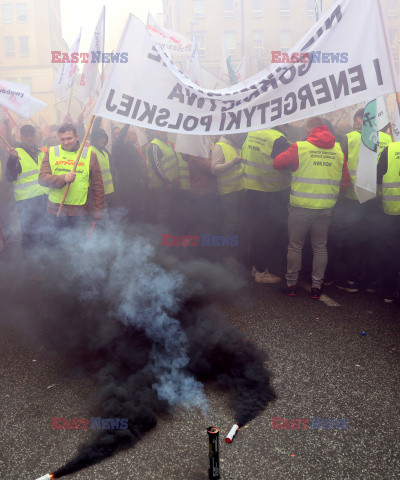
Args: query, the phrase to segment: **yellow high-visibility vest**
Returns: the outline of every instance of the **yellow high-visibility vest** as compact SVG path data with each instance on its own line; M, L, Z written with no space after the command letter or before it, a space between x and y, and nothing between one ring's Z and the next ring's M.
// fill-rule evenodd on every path
M162 167L169 181L173 182L179 178L179 170L177 157L171 145L162 141L158 139L154 139L148 146L146 152L146 163L150 189L157 188L165 184L154 172L149 160L148 155L148 151L152 144L157 145L160 149L163 155L161 162Z
M186 191L190 191L190 179L188 163L182 158L181 154L177 153L176 153L178 161L179 178L180 184L180 189Z
M389 144L388 149L388 166L387 173L383 176L382 189L382 202L385 213L389 215L400 215L400 142L394 142Z
M307 141L302 142L297 142L299 159L299 166L298 170L292 173L290 201L291 206L312 209L326 209L333 208L336 204L340 189L344 160L344 156L339 144L337 142L332 149L325 149L319 148Z
M248 134L242 149L243 163L244 184L246 189L270 192L275 192L283 190L290 186L290 177L289 172L277 170L273 169L273 159L271 155L274 143L277 139L284 136L284 134L274 129L269 129L252 132Z
M44 152L40 151L38 155L38 163L36 163L30 155L22 148L15 148L19 156L22 171L21 172L13 183L15 201L19 201L40 196L44 194L48 194L48 189L39 185L38 180L40 169L44 155Z
M218 189L220 195L231 193L237 191L243 190L244 188L243 164L238 164L232 168L232 169L217 177ZM218 142L215 144L220 146L223 152L225 162L223 163L228 163L235 159L238 155L234 147L224 142Z
M96 153L99 163L102 174L105 193L106 195L114 192L114 188L113 181L110 169L109 157L106 151L102 152L98 149L92 146L92 150Z
M90 183L89 179L90 169L91 148L84 147L76 170L76 178L71 184L65 202L66 205L83 205L87 202L88 191ZM63 175L72 171L78 152L69 152L64 150L58 145L49 149L49 161L51 169L53 175ZM49 201L60 205L63 198L67 185L60 189L54 188L49 188Z

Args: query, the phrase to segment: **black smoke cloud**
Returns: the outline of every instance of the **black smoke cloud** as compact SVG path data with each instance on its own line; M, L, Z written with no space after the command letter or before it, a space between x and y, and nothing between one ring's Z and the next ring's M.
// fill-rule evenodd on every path
M206 413L209 406L203 390L203 382L213 380L230 391L231 404L235 411L235 419L241 427L263 410L275 397L265 365L266 356L230 324L218 304L233 301L245 286L245 282L234 268L192 257L185 252L181 259L172 248L159 247L160 232L151 228L125 228L110 225L107 230L97 229L88 241L83 233L63 233L55 247L37 249L31 252L29 261L1 269L0 279L8 307L4 318L46 345L46 350L70 359L71 373L78 369L96 377L99 384L99 403L103 418L129 418L128 430L103 430L93 442L79 447L76 457L55 472L55 477L59 478L94 464L124 449L132 447L147 431L155 426L160 413L170 413L175 405L200 408ZM27 278L26 271L36 274Z

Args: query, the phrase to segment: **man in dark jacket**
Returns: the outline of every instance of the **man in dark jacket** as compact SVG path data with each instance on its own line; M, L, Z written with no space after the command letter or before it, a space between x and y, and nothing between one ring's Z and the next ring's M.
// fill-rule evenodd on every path
M115 187L116 193L115 206L119 205L123 208L124 212L122 216L125 220L132 223L137 222L141 219L143 203L144 181L144 173L141 156L135 145L137 138L134 129L129 125L125 125L122 129L117 139L112 147L112 152L113 166L115 170Z

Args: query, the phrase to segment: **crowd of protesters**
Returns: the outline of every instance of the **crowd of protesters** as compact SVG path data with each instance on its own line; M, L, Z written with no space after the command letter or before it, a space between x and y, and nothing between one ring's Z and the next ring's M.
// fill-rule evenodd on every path
M243 264L258 283L279 283L286 279L286 295L296 297L300 272L311 264L311 298L320 299L323 287L334 283L338 288L354 294L361 290L382 294L386 303L393 303L398 296L398 275L400 271L400 142L393 142L387 130L379 133L377 180L377 197L362 204L358 201L355 185L361 139L363 109L354 114L353 130L338 137L328 119L317 117L306 120L302 128L289 125L244 134L240 133L206 139L210 155L201 157L177 152L174 144L165 132L146 130L146 143L138 141L138 130L128 125L112 127L110 139L102 126L102 118L96 118L88 142L81 146L85 130L81 117L75 125L69 116L60 126L52 124L45 139L38 129L30 125L22 125L19 142L7 130L7 139L12 148L0 150L3 174L0 191L0 255L11 259L39 244L50 245L64 229L82 228L89 230L93 222L108 219L125 224L152 224L160 226L162 245L171 247L201 245L200 254L211 261L234 260ZM80 149L81 154L76 173L72 169ZM55 236L49 238L49 224Z

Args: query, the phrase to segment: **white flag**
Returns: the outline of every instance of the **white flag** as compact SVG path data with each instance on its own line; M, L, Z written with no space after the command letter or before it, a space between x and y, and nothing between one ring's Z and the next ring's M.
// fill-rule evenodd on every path
M175 56L186 57L191 52L192 46L191 42L185 37L181 34L164 28L159 25L149 12L148 17L147 28L150 33L155 40L160 46L164 50L169 53L170 56Z
M192 49L189 60L188 64L187 73L191 81L201 87L203 86L203 78L200 61L198 51L198 45L196 39L193 39L192 45Z
M75 76L77 67L77 63L62 63L56 77L54 85L53 90L57 98L63 98L69 95L74 83ZM79 34L72 45L68 53L70 60L73 53L78 54L82 28Z
M33 97L30 97L29 113L29 117L31 117L47 105L47 104Z
M30 94L30 89L29 85L16 83L0 80L0 105L4 106L4 107L13 111L23 118L29 118L30 114L30 103L31 99Z
M99 63L92 63L89 57L88 63L85 63L83 69L82 74L80 78L80 82L76 96L85 99L94 98L96 94L96 85L99 74L98 67ZM90 52L99 52L104 53L105 29L105 6L103 6L90 46Z
M119 44L118 51L128 52L130 62L112 64L95 108L94 113L112 120L164 131L205 135L219 135L265 129L319 115L356 104L373 100L380 96L399 90L389 43L386 23L381 10L380 0L339 0L288 53L301 52L325 52L311 62L292 64L274 64L246 81L220 90L210 90L202 88L192 82L172 63L150 35L141 21L130 14ZM344 52L342 64L338 60L338 56L327 52Z

